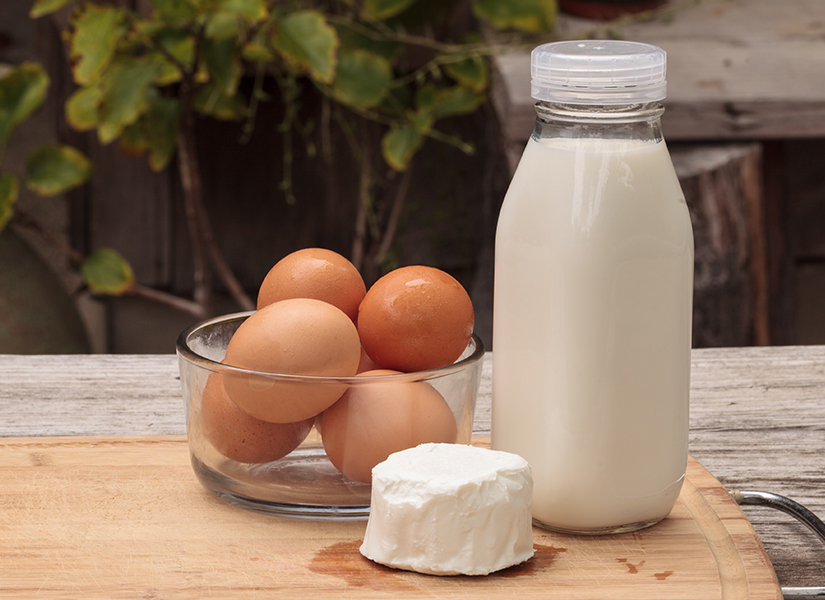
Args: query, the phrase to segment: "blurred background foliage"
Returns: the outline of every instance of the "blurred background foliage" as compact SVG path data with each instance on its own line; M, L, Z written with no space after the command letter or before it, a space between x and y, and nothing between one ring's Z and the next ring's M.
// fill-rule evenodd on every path
M65 104L65 119L75 131L94 131L101 145L115 143L124 154L145 156L153 170L178 169L193 261L194 285L191 299L144 288L136 281L129 263L113 248L97 248L85 256L66 246L65 250L93 293L143 295L167 303L200 318L213 313L213 277L217 278L243 310L255 306L223 257L204 203L196 120L206 117L240 124L240 143L253 134L260 105L272 101L274 89L285 107L278 129L284 166L280 188L288 203L295 203L292 166L295 138L303 140L309 157L317 153L315 129L337 127L361 168L351 258L370 282L382 273L408 191L410 167L427 139L437 140L457 152L474 153L474 144L439 128L442 119L474 113L485 103L490 86L489 56L521 44L524 37L552 31L557 11L555 0L345 0L322 2L274 2L270 0L154 0L134 3L81 0L34 0L29 16L37 20L59 11L71 11L63 36L75 89ZM41 195L55 195L85 183L94 167L84 155L68 145L39 147L27 160L24 185ZM5 144L15 127L41 106L50 84L42 66L29 61L0 76L0 144ZM12 174L0 174L0 229L13 219L31 221L14 206L20 183ZM323 114L308 118L299 111L308 86L323 97ZM499 43L485 43L485 30L496 30ZM379 135L362 135L366 126Z

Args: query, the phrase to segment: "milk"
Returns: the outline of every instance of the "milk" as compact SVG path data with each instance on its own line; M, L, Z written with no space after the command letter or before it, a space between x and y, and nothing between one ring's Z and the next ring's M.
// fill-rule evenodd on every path
M664 518L675 504L686 471L693 259L693 237L687 208L664 141L563 138L540 139L535 136L528 143L503 204L497 228L494 303L492 448L522 455L531 465L534 481L533 516L538 525L573 531L613 531L639 528Z

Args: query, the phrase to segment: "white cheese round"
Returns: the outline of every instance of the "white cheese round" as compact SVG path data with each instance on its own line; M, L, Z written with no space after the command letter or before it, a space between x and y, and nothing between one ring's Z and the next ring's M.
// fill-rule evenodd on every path
M392 454L372 470L371 509L361 553L373 561L396 568L437 575L483 575L524 562L533 555L532 530L532 477L529 464L519 455L459 444L424 444Z

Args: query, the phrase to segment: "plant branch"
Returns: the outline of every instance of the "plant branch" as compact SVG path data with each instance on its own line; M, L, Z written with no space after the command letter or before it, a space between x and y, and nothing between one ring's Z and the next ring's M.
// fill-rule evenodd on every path
M365 124L362 124L363 151L359 161L361 165L358 190L358 200L354 230L354 236L351 254L351 261L360 272L364 265L367 236L367 226L368 214L371 205L370 196L370 188L372 177L371 164L372 160L371 153L371 146L367 137Z
M514 50L513 46L505 45L474 45L472 46L466 46L460 50L451 53L438 55L413 71L403 76L397 78L391 83L392 87L403 87L415 81L425 74L432 71L438 67L477 57L486 56L488 57Z
M248 143L251 138L255 125L259 102L266 97L263 91L263 83L266 70L265 65L259 61L256 66L255 77L249 106L246 114L246 118L242 130L242 135L239 143L244 144Z
M146 286L135 284L126 294L140 297L164 304L171 307L187 313L197 318L202 318L206 316L203 311L201 305L196 302L179 297L175 295Z
M156 50L171 64L180 72L182 77L184 77L191 71L173 55L169 51L158 39L151 35L146 35L145 37L151 46ZM137 31L139 30L136 18L132 12L127 10L128 11L124 11L129 24L133 31ZM196 62L193 65L193 69L195 68Z
M284 114L282 120L275 129L281 133L283 174L279 188L284 192L287 204L294 205L296 201L292 185L292 168L293 162L292 139L292 131L297 111L297 99L300 95L298 85L293 76L281 76L276 70L272 70L272 74L280 90L284 105Z
M234 275L215 240L212 228L204 205L202 183L194 138L194 127L192 110L183 110L181 131L178 141L178 148L181 178L184 194L184 205L192 243L194 267L194 300L203 310L205 314L210 314L212 298L211 280L207 266L207 259L215 270L216 274L225 285L233 298L243 310L254 310L254 304Z
M381 114L377 112L350 104L344 105L340 105L345 107L350 111L365 119L388 126L395 124L398 120ZM323 95L335 102L335 98L330 87L314 80L313 82L316 88L320 90Z
M63 240L45 227L30 214L26 211L18 207L14 207L13 222L19 226L34 232L48 243L66 256L73 268L78 268L82 265L83 259L82 254L70 246Z
M381 21L367 15L362 15L374 28L368 27L349 18L333 15L328 15L327 20L332 23L347 27L358 33L375 41L391 41L423 47L447 53L461 51L467 46L463 44L458 44L441 42L430 37L413 35L402 31L393 30Z
M254 304L236 278L215 241L213 232L204 203L202 179L197 153L193 101L193 77L191 73L184 72L179 91L181 106L181 124L177 144L179 164L185 211L193 255L194 301L206 315L212 311L212 285L207 261L211 264L220 280L225 284L231 295L243 310L254 310ZM202 29L196 37L196 57L200 56L200 47L203 33Z
M219 278L226 286L230 294L237 304L244 310L253 310L257 307L237 279L215 240L212 234L212 229L205 210L201 210L200 214L202 231L205 233L204 238L209 259Z
M448 135L441 132L435 129L432 129L424 135L441 142L453 146L460 150L466 154L471 155L475 153L475 147L471 144L463 141L458 136Z
M376 268L382 264L386 257L394 241L400 219L408 193L413 170L414 160L411 159L406 169L401 176L384 232L376 253L373 258L374 263Z
M192 104L191 78L185 75L180 87L181 107L181 126L178 136L177 145L179 169L183 193L183 201L193 258L193 275L194 283L193 298L204 314L208 314L211 302L211 284L205 256L205 245L199 212L203 211L202 192L202 184L198 167L194 135L194 120Z
M83 262L82 254L67 244L59 237L46 228L31 215L27 211L16 208L14 215L14 221L17 226L24 228L33 232L66 256L73 268L80 268ZM196 302L179 297L172 294L135 283L125 294L141 297L164 304L192 315L199 318L203 318L205 314L201 306Z

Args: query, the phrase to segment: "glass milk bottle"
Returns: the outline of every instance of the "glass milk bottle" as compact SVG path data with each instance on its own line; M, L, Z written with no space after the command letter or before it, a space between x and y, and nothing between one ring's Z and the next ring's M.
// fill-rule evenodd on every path
M584 41L547 44L533 50L531 94L536 100L536 123L501 208L496 235L493 347L492 448L517 453L531 464L534 481L533 516L535 524L551 529L581 533L606 533L635 530L656 523L668 515L680 492L686 470L693 283L693 237L687 206L660 129L665 93L665 52L656 46L621 41Z

